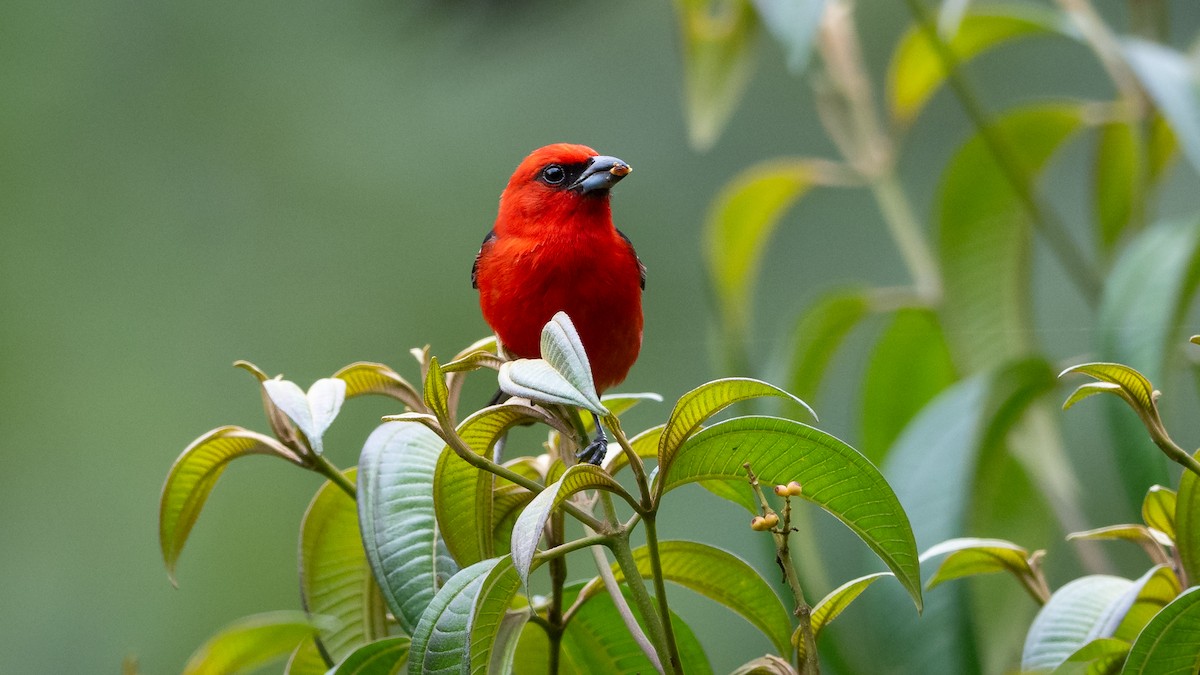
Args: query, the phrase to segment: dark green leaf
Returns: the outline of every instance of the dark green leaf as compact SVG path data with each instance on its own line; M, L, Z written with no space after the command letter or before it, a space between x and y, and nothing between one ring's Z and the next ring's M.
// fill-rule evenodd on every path
M272 438L235 426L227 426L215 429L198 438L183 451L170 470L160 496L159 533L161 550L171 581L175 584L175 567L186 540L217 480L230 461L239 457L255 454L273 455L302 466L302 461L295 453Z
M683 443L669 464L660 463L659 480L663 493L685 483L714 479L737 479L745 476L744 463L749 463L764 484L785 484L794 480L804 486L803 498L817 504L847 525L887 564L910 594L919 611L922 603L915 542L907 516L889 485L875 467L854 449L830 435L801 423L783 419L753 416L731 419L700 431Z
M434 512L433 472L443 447L441 439L424 426L401 422L388 422L378 427L367 440L360 457L358 481L358 513L363 544L374 575L392 612L406 632L411 633L435 592L458 569L439 538Z
M332 670L328 675L395 675L403 671L411 644L407 635L380 640L360 647Z
M1033 351L1030 290L1032 234L1027 211L983 138L977 134L955 154L944 174L939 196L940 254L946 290L943 319L958 364L968 372L976 372ZM1012 157L1030 177L1037 175L1057 149L1084 125L1080 106L1072 104L1041 104L1011 111L994 121L994 131L1010 149Z
M1191 587L1154 616L1138 636L1131 649L1122 672L1131 675L1166 675L1171 674L1190 675L1200 671L1200 588Z
M207 675L211 673L230 675L249 672L289 655L303 640L315 634L315 626L303 612L282 611L260 614L244 618L226 627L192 654L183 671L184 675Z
M360 536L356 502L339 487L327 481L315 496L302 520L300 539L300 583L302 604L309 614L329 617L329 626L319 632L320 645L333 663L338 662L362 645L386 635L386 606L370 569ZM355 469L344 472L352 483L355 479Z

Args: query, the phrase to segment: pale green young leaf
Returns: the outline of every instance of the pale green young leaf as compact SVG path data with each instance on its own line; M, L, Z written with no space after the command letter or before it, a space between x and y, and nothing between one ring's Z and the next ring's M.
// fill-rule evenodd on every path
M360 457L358 481L358 513L363 545L372 570L390 609L405 631L411 633L435 592L458 568L441 541L434 512L433 473L443 446L442 440L425 426L400 422L388 422L376 428L365 443Z
M759 26L756 15L748 0L674 0L683 57L685 108L690 144L697 150L707 150L714 144L738 104L752 73Z
M175 584L175 567L186 540L216 482L231 460L252 454L273 455L299 465L304 462L295 453L272 438L237 426L226 426L214 429L192 442L177 459L169 472L161 493L159 515L159 534L161 551L171 582Z
M298 436L295 426L285 413L275 405L267 389L260 385L270 379L265 372L249 361L237 360L233 365L250 373L258 380L265 414L272 431L283 444L289 447L296 447Z
M1154 616L1140 633L1131 648L1122 673L1130 675L1144 675L1191 674L1200 671L1200 587L1191 587L1181 594Z
M1104 393L1110 393L1124 397L1125 395L1120 385L1108 382L1094 382L1092 383L1087 383L1076 388L1067 398L1061 406L1064 411L1069 409L1079 402L1094 395Z
M1123 51L1126 60L1173 130L1182 148L1184 154L1195 169L1200 171L1200 69L1194 59L1169 47L1141 39L1132 38L1125 41Z
M1022 670L1050 670L1057 667L1093 638L1102 636L1092 634L1094 629L1103 621L1110 606L1115 602L1119 602L1123 594L1134 583L1126 579L1107 575L1089 575L1071 581L1057 590L1040 610L1028 632L1022 654L1021 666Z
M1010 572L1024 584L1026 580L1032 578L1034 573L1029 564L1030 553L1024 548L1006 540L974 538L959 538L945 541L933 546L921 555L922 563L942 555L947 555L926 586L927 590L947 581L977 575L1001 572Z
M793 73L798 74L804 71L809 61L827 0L751 0L762 23L773 37L784 49L788 69Z
M944 172L938 198L939 252L946 289L942 318L957 363L969 374L1028 354L1034 349L1030 291L1032 244L1032 230L1027 210L984 138L977 134L957 151ZM993 121L993 131L1009 149L1013 160L1022 167L1030 185L1056 151L1084 125L1081 105L1049 102L1011 110Z
M1125 540L1136 544L1145 550L1154 563L1164 563L1169 560L1162 546L1172 545L1171 541L1163 533L1153 531L1141 524L1108 526L1080 532L1069 533L1066 540Z
M412 641L406 635L384 639L364 645L356 650L330 671L327 675L396 675L404 671Z
M1112 252L1125 233L1137 227L1140 223L1147 178L1147 170L1143 163L1143 141L1140 130L1129 121L1111 121L1100 126L1097 131L1096 147L1092 173L1092 201L1101 249L1107 254Z
M339 662L360 646L386 635L386 606L371 572L361 539L356 501L331 482L326 482L313 498L302 520L300 536L300 585L302 605L309 614L329 617L328 625L319 631L320 646L332 662ZM350 469L344 473L351 482L355 481L356 469Z
M314 634L316 627L303 612L280 611L260 614L244 618L227 626L193 653L184 668L183 675L206 675L214 673L229 675L252 672L256 669L287 656L304 640Z
M860 595L872 584L880 578L895 576L889 572L881 572L864 576L848 581L832 591L813 606L810 620L814 639L818 638L825 627L839 616ZM806 647L799 628L791 636L791 644L797 649L801 659L806 655Z
M888 449L911 419L931 400L957 378L948 345L938 318L930 309L905 308L897 311L879 338L871 354L864 381L861 413L862 439L860 450L874 462L882 461Z
M1118 386L1126 399L1131 405L1148 412L1154 408L1155 391L1150 381L1135 369L1118 363L1087 363L1069 367L1060 373L1059 377L1076 373L1084 374L1106 383ZM1077 398L1074 394L1070 399L1078 400L1102 390L1098 389ZM1116 391L1104 387L1103 391Z
M1131 643L1157 613L1179 595L1182 590L1179 580L1170 565L1162 564L1155 566L1136 582L1127 594L1130 601L1128 605L1122 604L1122 611L1115 615L1104 632Z
M326 675L329 667L317 646L315 640L315 632L312 637L301 642L291 654L284 668L284 675Z
M739 346L752 322L753 288L767 243L784 212L814 184L814 170L803 160L775 160L746 169L724 187L708 211L704 227L704 248L710 276L717 298L726 339Z
M839 519L864 541L896 575L919 609L922 604L916 546L908 518L888 483L874 466L850 446L829 434L795 421L768 417L752 416L736 418L718 423L697 433L682 444L669 464L660 463L659 482L664 493L686 483L714 479L742 479L746 474L742 464L749 463L762 483L770 485L798 481L803 487L803 498L818 505Z
M1185 576L1194 583L1200 580L1200 478L1190 471L1184 471L1181 476L1175 514L1176 538L1175 545ZM1200 459L1200 450L1194 456Z
M300 431L304 433L313 451L319 455L323 453L323 435L337 416L346 396L347 384L344 380L336 378L322 378L313 383L306 394L296 383L287 380L273 379L263 381L262 385L275 405L288 416Z
M859 288L832 290L818 298L801 316L793 332L795 340L790 368L788 390L799 397L811 400L816 398L825 373L846 336L870 312L870 299L866 290Z
M547 362L541 359L520 359L506 362L500 368L498 379L500 389L506 394L532 400L541 403L566 405L584 409L603 417L608 412L600 402L581 392Z
M452 417L448 402L450 397L445 375L436 357L429 357L424 375L423 392L424 405L435 415L442 424L446 424Z
M949 36L947 43L959 63L965 63L988 50L1018 39L1039 36L1071 35L1061 14L1036 5L1025 3L1007 3L973 8L963 15L955 31ZM934 47L920 27L912 26L900 40L892 56L887 77L887 102L893 118L903 125L911 123L946 79L946 73Z
M571 385L573 389L582 394L587 403L584 407L591 411L601 415L609 414L597 393L590 364L580 337L569 316L561 311L555 314L542 330L540 341L540 350L543 359Z
M1148 491L1142 505L1142 517L1146 525L1163 533L1173 541L1176 537L1175 512L1176 514L1177 496L1175 491L1160 485L1153 485Z
M579 464L569 468L560 479L550 484L531 501L514 524L511 543L512 559L523 585L528 585L528 577L534 557L546 523L554 509L577 492L588 489L598 489L616 494L631 504L635 501L611 476L598 466L587 464Z

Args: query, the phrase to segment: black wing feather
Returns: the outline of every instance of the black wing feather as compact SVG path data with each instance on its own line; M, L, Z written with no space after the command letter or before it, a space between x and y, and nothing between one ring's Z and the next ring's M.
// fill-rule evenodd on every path
M478 288L477 283L477 275L480 258L483 252L483 248L489 243L496 239L496 235L493 227L486 235L476 256L472 267L471 278L472 288Z
M629 245L630 251L633 254L638 266L640 277L640 286L644 291L646 283L646 267L639 257L637 255L632 242L627 235L626 235L618 229L617 232L625 242Z

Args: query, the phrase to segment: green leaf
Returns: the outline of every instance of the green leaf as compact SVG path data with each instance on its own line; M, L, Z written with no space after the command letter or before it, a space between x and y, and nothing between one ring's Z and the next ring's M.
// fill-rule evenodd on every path
M1112 121L1101 125L1098 130L1095 158L1093 166L1092 196L1101 247L1106 254L1112 252L1124 234L1139 225L1146 184L1146 168L1143 164L1143 141L1138 127L1128 121Z
M412 641L406 635L376 641L360 647L334 668L328 675L395 675L403 671Z
M565 312L558 311L543 329L540 339L540 350L543 358L576 389L586 396L594 411L602 410L608 412L601 402L597 393L588 358L580 337L570 318Z
M1088 393L1078 396L1073 393L1067 403L1072 404L1094 393L1107 392L1117 393L1127 400L1131 405L1144 411L1152 411L1157 396L1150 381L1135 369L1118 363L1088 363L1070 367L1061 372L1059 377L1076 373L1084 374L1106 383L1119 387L1119 391L1110 387L1088 389ZM1070 407L1066 403L1063 407Z
M186 540L217 480L231 460L253 454L273 455L302 466L303 460L273 438L235 426L227 426L214 429L192 442L175 461L164 484L160 499L159 524L160 547L171 582L176 585L175 567Z
M1063 403L1062 408L1064 411L1069 409L1079 402L1094 395L1104 393L1112 393L1122 397L1122 386L1107 382L1097 382L1095 383L1088 383L1077 387Z
M326 482L313 498L302 520L300 538L300 584L303 607L310 614L330 617L329 626L319 632L320 645L333 663L338 662L362 645L386 635L386 608L370 569L360 536L356 501L331 482ZM353 468L344 473L353 483L356 473Z
M354 362L337 371L333 376L346 382L347 387L345 395L347 399L365 395L380 395L400 401L413 410L424 410L423 398L416 388L392 369L384 364L368 362Z
M743 664L731 672L730 675L796 675L796 671L787 660L771 655L766 655Z
M438 457L433 486L434 501L438 526L449 550L460 565L469 565L493 557L492 534L494 527L492 493L495 485L503 483L492 474L478 469L461 458L447 446ZM531 422L548 422L545 414L527 405L509 403L478 410L459 425L457 432L466 445L479 456L490 457L496 441L516 425Z
M597 673L630 674L654 672L654 668L630 634L612 600L605 592L586 599L571 619L563 636L563 673ZM707 656L689 626L672 611L671 619L684 673L702 675L712 672ZM564 606L571 606L583 584L571 584L564 589ZM626 587L621 585L621 591L643 629L645 625Z
M243 360L236 360L233 365L250 373L258 380L265 413L272 431L280 442L290 448L295 447L299 440L295 426L288 417L275 405L267 389L260 385L270 379L266 374L253 363Z
M745 476L744 463L749 463L764 484L785 484L794 480L804 485L803 498L820 506L843 522L865 542L896 575L920 611L922 603L915 541L909 521L895 494L878 470L857 451L831 435L798 422L777 418L753 416L736 418L706 428L685 441L668 464L660 461L659 479L663 493L686 483L714 479L736 479Z
M610 414L599 399L592 376L592 371L581 341L569 317L563 312L558 312L543 328L540 347L543 359L520 359L504 363L499 370L499 387L507 394L546 403L568 405L582 408L602 417Z
M296 383L287 380L273 379L263 381L262 385L276 406L287 415L308 440L313 452L320 456L323 452L322 436L337 416L345 399L347 385L345 381L337 378L322 378L313 383L306 394Z
M1146 376L1137 378L1135 373L1122 376L1123 381L1087 373L1101 380L1114 382L1129 388L1142 408L1147 409L1151 389L1149 382L1160 382L1166 377L1168 362L1182 340L1181 325L1200 277L1200 216L1159 222L1137 235L1118 259L1107 280L1099 312L1099 352L1103 359L1135 368ZM1114 447L1129 449L1120 456L1122 478L1131 506L1138 507L1147 485L1169 483L1168 461L1162 454L1153 450L1141 424L1124 414L1112 416Z
M748 378L723 378L706 383L680 396L669 417L659 441L658 460L660 474L665 474L670 468L680 447L711 417L732 404L749 399L772 396L789 399L802 407L816 419L816 415L809 406L800 399L784 390L768 383ZM657 494L662 494L661 487Z
M569 468L561 478L549 485L531 501L518 518L513 528L511 548L513 564L517 570L523 585L528 585L528 577L534 557L546 523L554 509L571 496L580 491L588 489L598 489L617 494L633 505L634 501L616 481L600 467L588 464L579 464Z
M1094 629L1103 622L1109 609L1133 583L1126 579L1105 575L1089 575L1069 582L1056 591L1039 612L1028 632L1022 656L1021 669L1026 670L1049 670L1057 667L1093 638L1102 636L1093 634Z
M326 675L329 667L314 641L316 637L315 632L310 638L303 640L290 656L284 670L284 675Z
M1120 606L1120 612L1116 611L1103 632L1131 643L1154 616L1177 596L1182 590L1179 580L1170 566L1166 564L1160 564L1151 569L1131 587Z
M929 549L921 555L921 563L938 556L948 554L926 586L928 590L946 581L977 575L1001 572L1010 572L1024 584L1036 576L1029 562L1031 554L1024 548L1006 540L974 538L958 538L942 542Z
M1162 563L1169 561L1161 546L1172 544L1161 532L1156 534L1143 525L1139 524L1130 525L1119 525L1104 527L1086 531L1070 533L1066 540L1125 540L1137 544L1147 552L1153 562Z
M1146 525L1163 533L1173 541L1176 536L1175 518L1177 498L1176 492L1160 485L1153 485L1147 492L1142 508L1142 516Z
M658 450L662 434L667 425L663 424L647 429L630 439L630 445L638 456L644 459L656 459L658 455ZM628 465L628 458L624 452L610 452L605 459L603 467L609 474L615 476L620 470Z
M685 109L690 143L696 150L707 150L713 145L731 116L746 87L753 69L753 60L759 25L755 14L748 0L675 0L673 4L678 19L683 55Z
M469 636L469 652L465 654L473 675L511 672L511 665L517 640L530 612L528 608L510 613L509 608L520 586L520 580L509 556L501 557L482 582L476 597L467 629Z
M1200 478L1190 471L1185 470L1181 477L1175 512L1176 537L1175 546L1187 579L1200 581ZM1200 450L1194 456L1200 459Z
M1061 15L1043 7L1027 4L1008 3L1001 5L973 8L962 18L957 30L947 43L959 63L965 63L988 50L1017 39L1039 36L1070 34ZM893 118L903 125L911 123L946 79L946 74L933 45L920 27L912 26L900 40L892 56L887 78L887 102Z
M1131 649L1122 672L1131 675L1149 674L1162 675L1177 673L1181 675L1194 673L1200 670L1200 588L1192 587L1180 595L1153 618L1138 636Z
M470 623L476 599L488 575L504 558L495 558L476 563L459 571L440 588L422 615L413 634L409 662L409 674L422 675L461 673L467 670L471 663L470 644Z
M791 631L790 614L770 586L753 567L732 553L698 542L666 540L659 542L660 563L664 580L671 581L722 604L740 615L765 634L782 655L790 653L789 638ZM639 573L650 579L652 572L648 547L642 546L632 552ZM605 591L602 581L597 577L584 588L583 595L588 596ZM618 582L624 581L624 576L619 566L614 563L613 574Z
M791 1L769 0L752 0L754 6L762 23L784 49L789 70L795 74L803 72L808 64L815 40L826 4L826 0L801 0Z
M424 405L438 418L439 422L445 425L452 419L449 400L450 397L445 375L436 357L430 357L424 378L423 391Z
M788 389L800 397L815 400L826 370L844 339L850 332L870 311L870 300L864 288L831 290L822 296L802 314L793 334L796 338L792 359Z
M1128 641L1112 638L1099 638L1089 642L1075 652L1053 671L1053 675L1118 675L1130 648Z
M834 620L860 595L872 584L880 578L894 576L888 572L881 572L860 577L847 582L830 592L812 608L810 623L813 634L814 640L818 638L823 628ZM791 643L798 651L800 659L803 659L807 650L798 627L791 637Z
M968 372L978 371L1033 352L1030 290L1032 233L1027 211L983 138L978 134L958 150L943 175L939 198L940 252L946 290L943 319L958 364ZM1084 125L1080 105L1054 103L1018 108L995 120L992 127L1011 151L1012 158L1031 176L1038 174L1057 149Z
M301 612L282 611L259 614L244 618L228 626L211 638L191 656L183 671L184 675L205 675L211 673L218 673L230 675L249 672L284 657L294 650L302 641L314 634L314 624Z
M956 380L956 374L947 343L936 314L927 309L905 308L897 312L879 338L868 363L863 390L861 452L874 462L879 462L907 424L937 394Z
M708 211L704 228L705 253L712 285L715 291L726 338L733 345L740 346L752 324L753 288L767 243L784 212L814 185L814 169L803 160L780 161L776 160L746 169L724 187Z
M358 481L358 511L362 540L370 566L390 609L406 632L411 633L438 588L455 573L457 567L440 540L434 513L433 472L443 447L441 439L426 427L402 422L388 422L376 428L365 443L360 457Z
M1126 60L1173 130L1182 147L1183 152L1195 169L1200 170L1200 72L1194 62L1188 56L1168 47L1145 40L1132 38L1124 41L1123 52Z

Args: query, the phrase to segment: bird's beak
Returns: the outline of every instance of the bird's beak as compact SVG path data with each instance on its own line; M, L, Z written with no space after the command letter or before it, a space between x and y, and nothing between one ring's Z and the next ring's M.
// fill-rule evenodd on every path
M568 189L584 194L606 192L614 185L631 172L631 167L623 161L617 158L609 156L593 156L586 168L576 181L571 184Z

